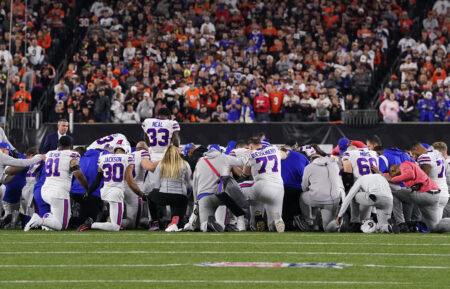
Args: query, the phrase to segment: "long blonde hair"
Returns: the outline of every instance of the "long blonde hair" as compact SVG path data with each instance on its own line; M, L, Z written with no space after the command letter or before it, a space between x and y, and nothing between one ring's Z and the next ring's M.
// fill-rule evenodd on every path
M173 145L169 145L166 149L163 157L160 164L160 170L162 178L171 179L177 179L181 177L181 173L184 165L185 165L185 161L181 157L177 147Z

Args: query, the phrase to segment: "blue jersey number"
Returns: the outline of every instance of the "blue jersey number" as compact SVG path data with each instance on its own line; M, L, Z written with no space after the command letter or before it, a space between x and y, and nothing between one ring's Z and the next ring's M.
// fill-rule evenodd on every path
M267 164L269 161L273 161L272 173L273 172L278 172L278 160L276 155L268 155L270 156L261 157L254 159L256 160L256 164L257 163L263 162L262 163L260 170L257 172L260 174L265 173Z
M55 159L49 158L48 158L45 165L45 171L46 177L58 177L60 176L59 167L59 163L60 159L58 158L53 158Z
M124 168L123 164L119 163L116 163L112 165L107 163L102 166L102 170L104 171L104 181L107 182L113 181L114 182L122 182L123 180L124 172Z
M96 142L101 145L111 141L115 138L114 137L110 135L110 136L105 137L98 140Z
M169 132L166 128L161 128L157 130L153 128L149 128L146 132L149 138L149 146L157 146L155 145L163 146L167 146L169 142Z
M359 173L361 176L366 175L371 173L371 167L373 166L377 166L377 162L375 158L368 158L370 159L363 158L359 158L358 157L357 162Z

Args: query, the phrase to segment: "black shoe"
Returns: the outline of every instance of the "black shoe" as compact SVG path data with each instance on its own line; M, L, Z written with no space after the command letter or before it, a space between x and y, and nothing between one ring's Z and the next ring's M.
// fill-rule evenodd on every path
M361 223L350 223L349 226L349 232L352 233L359 233L363 232L361 230Z
M297 215L293 217L294 227L298 229L302 232L307 232L311 231L311 229L309 225L300 215Z
M223 232L223 228L217 223L214 216L209 216L208 218L207 227L207 231L218 232Z
M225 227L225 231L228 232L237 232L239 231L236 225L234 224L227 224Z
M409 226L405 223L402 223L398 224L398 225L400 233L409 233L411 232Z
M4 217L0 222L0 228L6 228L4 227L11 223L13 215L11 214L9 214L5 216Z
M256 211L255 214L255 221L257 229L257 231L261 232L265 231L266 227L266 225L264 221L263 217L260 211Z
M77 229L77 232L80 232L90 230L94 221L93 220L93 219L89 217L90 218L87 218L83 224Z

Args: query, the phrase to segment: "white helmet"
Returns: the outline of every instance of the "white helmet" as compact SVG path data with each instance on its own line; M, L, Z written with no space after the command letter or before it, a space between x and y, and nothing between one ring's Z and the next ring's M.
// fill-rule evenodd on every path
M363 222L361 226L361 231L364 233L373 233L377 231L377 223L376 223L372 220L368 219Z
M131 149L129 145L123 144L116 144L114 147L113 152L117 151L116 150L116 149L120 149L124 150L126 154L129 154L131 151Z

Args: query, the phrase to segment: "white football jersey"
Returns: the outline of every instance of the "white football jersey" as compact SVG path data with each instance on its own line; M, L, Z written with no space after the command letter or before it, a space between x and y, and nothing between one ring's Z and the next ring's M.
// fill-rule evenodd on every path
M34 185L37 181L37 174L44 163L43 161L42 161L30 166L27 171L26 176L26 185Z
M147 135L149 139L149 151L151 155L153 161L157 161L162 159L164 151L167 146L171 144L173 133L177 131L180 131L180 127L177 121L173 120L166 119L148 118L142 123L142 127L144 131Z
M42 188L42 192L48 192L47 196L55 198L64 199L68 199L71 186L72 182L72 174L70 171L70 162L74 159L79 159L80 157L79 153L71 150L54 150L50 151L46 154L46 158L44 172L46 176L44 184Z
M237 148L232 150L229 155L235 157L236 157L242 160L244 162L242 163L247 163L248 157L249 159L250 153L249 155L250 150L246 148Z
M260 181L268 181L283 184L281 173L281 156L280 152L278 148L273 146L262 148L254 151L250 154L248 160L247 165L251 167L251 171L255 182Z
M373 173L371 169L372 165L378 167L378 157L376 152L368 150L367 148L362 148L358 149L344 152L342 157L342 161L348 160L352 164L353 174L355 181L361 176Z
M117 133L118 134L114 134L103 137L98 139L88 146L87 150L94 149L105 149L105 147L108 147L113 148L117 145L121 145L128 149L129 152L131 152L131 147L129 142L125 136L123 134Z
M433 150L427 150L426 152L418 157L417 162L420 165L430 165L431 169L429 177L437 184L442 193L448 193L448 185L447 187L445 160L440 152Z
M103 178L104 184L100 192L101 194L102 200L115 201L119 202L123 201L123 194L126 186L125 175L126 170L129 165L133 165L133 156L128 154L107 154L99 156L98 164L99 168L101 168L103 172Z
M139 150L141 151L136 151L132 153L134 166L133 172L133 176L136 183L141 187L144 181L146 171L141 165L141 161L144 159L150 159L150 155L148 151L144 150Z

